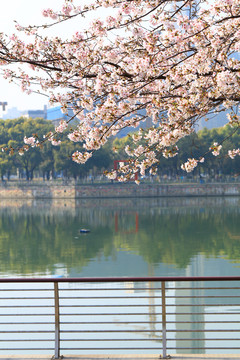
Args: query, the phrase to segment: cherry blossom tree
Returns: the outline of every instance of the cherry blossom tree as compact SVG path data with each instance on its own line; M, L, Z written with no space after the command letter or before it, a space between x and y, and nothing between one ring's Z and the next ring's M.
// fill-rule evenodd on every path
M10 36L0 35L0 61L5 77L11 81L18 80L24 92L36 91L47 94L51 104L60 103L64 111L72 110L79 123L72 129L69 124L72 119L57 126L54 133L47 134L44 141L51 141L54 145L58 145L63 132L71 141L82 143L85 150L72 153L72 159L78 163L84 163L101 147L111 138L126 128L136 127L131 143L126 146L125 150L128 163L123 163L118 172L112 171L107 176L123 181L134 177L134 173L139 170L142 176L148 168L153 175L162 157L174 157L178 152L177 142L182 138L192 133L199 119L227 110L229 123L233 126L233 132L237 131L239 124L238 106L240 99L240 5L239 0L151 0L92 0L81 6L82 0L65 0L61 10L47 9L42 12L48 21L45 25L24 27L16 25L19 34ZM69 37L51 36L47 35L53 27L63 25L79 18L77 28ZM40 146L43 141L35 136L25 140L25 144L19 151L23 153L31 147ZM190 159L181 167L187 171L192 171L204 158L204 154L198 159ZM211 143L209 151L218 156L223 144ZM91 19L86 29L82 29L81 21L85 16ZM240 154L239 149L229 149L230 158ZM145 127L144 122L151 120L151 126Z

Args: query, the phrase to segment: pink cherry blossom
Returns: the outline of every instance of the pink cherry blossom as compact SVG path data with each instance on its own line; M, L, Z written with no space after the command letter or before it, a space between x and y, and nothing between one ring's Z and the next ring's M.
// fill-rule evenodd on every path
M36 139L35 137L31 137L27 138L25 135L24 139L24 143L30 145L31 147L35 147L36 145Z
M222 145L220 145L216 142L208 149L211 150L213 155L216 156L218 156L222 147Z
M68 123L66 121L62 120L61 120L59 125L56 127L55 126L55 131L58 133L63 133L63 131L67 129L68 125Z
M70 121L60 123L52 134L48 134L43 141L49 140L54 146L60 143L59 136L66 136L70 141L79 142L83 152L75 152L71 157L78 163L84 163L92 156L92 152L97 150L113 137L127 128L136 128L135 133L130 134L131 144L125 145L126 159L132 159L114 172L110 172L109 176L120 181L132 179L138 170L142 174L149 170L155 174L161 155L167 158L176 156L179 151L177 147L179 140L194 132L198 120L214 113L228 111L227 117L231 126L239 128L239 116L235 109L240 101L240 62L238 54L240 50L240 13L239 0L213 0L208 4L206 0L201 1L196 7L191 0L183 2L170 1L160 0L92 0L84 4L79 0L66 0L61 2L60 11L48 8L43 11L43 16L50 18L48 24L24 27L17 23L16 34L0 34L1 62L3 76L11 81L17 81L24 92L38 91L47 94L51 105L61 104L63 112L67 113L70 107L73 111L74 128L68 125ZM58 36L48 36L48 29L66 22L70 23L73 18L79 18L78 27L62 39ZM186 171L191 171L200 163L204 161L205 153L197 159L190 158L181 168ZM209 152L217 156L222 148L222 143L209 144ZM81 17L89 17L89 26L85 29L81 27ZM34 139L26 138L23 142L30 147L35 145ZM229 150L228 156L232 157L239 155L238 149ZM23 33L32 35L26 40ZM104 15L100 17L98 11L102 9Z
M240 149L239 148L237 149L229 150L228 152L228 156L232 159L234 159L237 155L240 156Z

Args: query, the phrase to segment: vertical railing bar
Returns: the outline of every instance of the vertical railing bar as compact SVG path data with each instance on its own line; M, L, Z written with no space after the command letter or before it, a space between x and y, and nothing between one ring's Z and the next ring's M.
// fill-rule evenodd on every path
M165 287L165 281L163 281L161 282L162 296L162 346L163 358L166 358L167 356L167 348L166 331L166 304Z
M55 314L55 350L54 359L59 359L60 357L60 327L59 304L59 293L58 282L54 282L54 296Z

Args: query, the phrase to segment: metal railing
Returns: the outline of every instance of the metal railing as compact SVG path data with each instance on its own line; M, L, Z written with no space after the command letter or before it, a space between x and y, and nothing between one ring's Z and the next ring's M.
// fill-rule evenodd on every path
M166 358L169 352L186 353L203 353L207 352L222 353L240 353L240 276L238 277L159 277L70 278L12 279L8 278L0 279L0 353L8 354L32 352L45 353L54 352L54 358L58 359L63 354L118 353L124 351L124 353L161 353L162 357Z

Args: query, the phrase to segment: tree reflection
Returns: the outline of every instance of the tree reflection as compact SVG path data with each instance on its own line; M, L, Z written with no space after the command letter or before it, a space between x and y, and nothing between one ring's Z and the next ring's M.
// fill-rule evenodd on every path
M202 254L206 257L224 257L232 261L239 262L240 256L240 229L238 200L228 204L217 199L194 199L187 200L146 199L123 201L100 200L82 201L75 206L71 203L40 202L28 203L4 203L0 209L0 250L1 272L2 276L9 273L22 274L53 274L56 264L62 264L69 272L72 267L77 267L79 272L92 261L100 256L115 258L119 252L126 251L142 257L147 264L156 265L161 263L173 265L178 268L184 269L197 254ZM86 235L81 235L79 231L82 227L90 228L91 232ZM114 269L112 269L110 276L114 276Z

